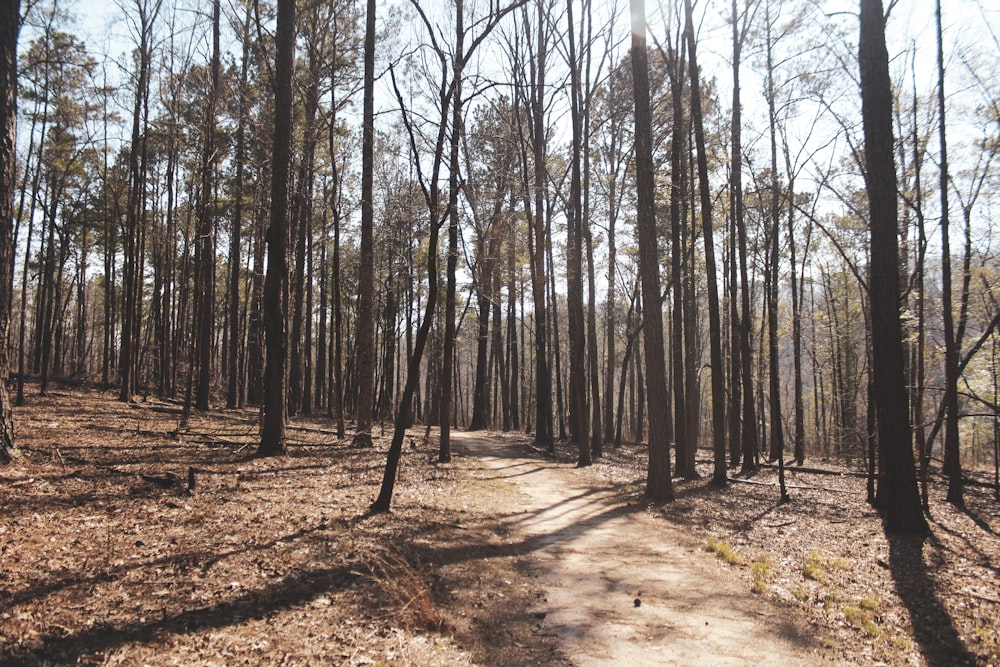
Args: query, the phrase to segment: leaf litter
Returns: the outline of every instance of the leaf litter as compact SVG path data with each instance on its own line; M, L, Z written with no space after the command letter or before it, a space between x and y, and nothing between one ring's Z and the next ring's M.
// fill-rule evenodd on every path
M192 418L187 429L179 429L179 404L151 399L127 405L96 389L75 389L34 396L14 414L23 460L0 471L0 664L160 665L303 664L496 665L567 664L556 637L540 631L545 592L532 577L526 555L503 549L518 539L494 516L505 489L483 477L476 461L458 452L452 465L435 464L436 449L425 444L406 449L392 513L367 516L381 478L389 434L376 428L374 449L357 449L338 439L327 420L298 418L290 423L288 456L255 460L257 412L223 409ZM828 462L813 464L841 474L817 476L788 467L793 502L777 505L776 471L766 467L749 480L718 491L709 485L710 463L699 462L700 480L675 480L678 502L648 510L706 540L724 540L743 558L740 566L717 561L734 586L771 598L790 614L803 616L826 645L846 663L1000 665L1000 505L985 484L969 485L965 512L943 503L943 485L932 483L932 537L924 542L885 537L876 514L864 503L864 480ZM626 502L643 503L644 448L628 445L610 450L587 472L595 484L614 488ZM492 434L512 446L537 456L524 435ZM572 449L561 444L557 460L570 460ZM424 444L422 428L407 440Z

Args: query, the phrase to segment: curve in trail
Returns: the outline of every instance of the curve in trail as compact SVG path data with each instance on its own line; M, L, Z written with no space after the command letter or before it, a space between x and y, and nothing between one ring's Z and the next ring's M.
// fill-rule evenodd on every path
M531 556L532 569L546 593L535 612L542 620L541 631L554 634L574 665L813 665L831 661L817 640L785 617L794 611L777 607L734 584L734 579L721 573L714 559L706 557L695 537L650 514L644 506L626 504L609 488L596 488L589 471L522 455L520 446L478 434L452 432L457 450L479 458L491 479L515 485L514 506L505 508L510 530L520 533Z

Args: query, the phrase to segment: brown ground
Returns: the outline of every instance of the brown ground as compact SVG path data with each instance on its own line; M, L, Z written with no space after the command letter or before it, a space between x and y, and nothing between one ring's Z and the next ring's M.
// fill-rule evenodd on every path
M718 492L702 480L677 483L678 501L661 509L641 501L645 459L641 447L622 447L589 469L574 469L569 450L553 461L532 450L524 437L456 434L454 463L437 466L434 448L416 432L407 444L392 514L365 516L381 477L386 441L381 437L375 450L357 450L339 442L323 420L295 420L289 457L261 460L251 458L256 429L252 412L220 411L178 433L178 406L153 400L128 407L95 390L61 390L15 412L23 460L0 470L0 664L187 665L275 664L415 665L658 664L1000 664L1000 504L984 486L969 486L966 513L934 501L931 540L887 540L864 500L863 479L789 471L793 503L777 506L773 470ZM197 484L191 493L185 489L191 467Z

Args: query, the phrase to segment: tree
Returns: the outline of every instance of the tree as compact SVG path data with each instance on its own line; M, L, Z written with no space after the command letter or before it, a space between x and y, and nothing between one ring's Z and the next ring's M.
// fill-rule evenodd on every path
M362 176L360 257L358 281L358 309L356 339L357 361L357 407L355 436L353 442L355 446L368 447L373 445L371 434L374 403L374 373L375 351L374 322L374 240L373 236L374 220L373 184L374 162L374 75L375 41L375 0L367 0L367 10L364 46L364 68L362 134Z
M13 413L6 380L10 356L9 351L9 330L11 307L11 282L8 277L12 274L14 250L13 232L14 196L16 184L17 76L17 46L20 23L20 0L1 0L0 5L0 377L5 378L0 384L0 463L8 463L19 455L14 439Z
M228 304L230 354L227 367L227 409L242 406L245 396L246 384L243 380L241 358L242 340L242 319L240 315L241 267L240 254L243 220L244 183L246 152L246 132L249 97L248 75L250 55L250 44L251 6L248 2L241 30L242 54L240 63L240 78L237 83L238 93L237 125L235 144L234 212L230 230Z
M135 0L138 17L135 25L137 30L138 69L133 107L131 141L128 157L129 183L128 187L127 222L124 238L124 257L122 295L122 319L119 370L120 389L119 401L130 402L137 386L136 378L141 312L141 254L140 239L144 200L145 179L149 84L153 45L153 28L163 0Z
M547 22L545 18L545 1L537 0L537 31L536 58L529 58L529 66L531 73L530 87L531 143L533 150L533 176L534 212L529 217L532 228L529 232L529 242L534 231L534 245L532 249L532 284L535 313L535 344L536 418L534 443L554 454L552 390L552 376L549 360L547 337L547 308L545 294L546 281L545 260L545 208L544 204L546 169L545 99L546 61L548 41Z
M276 455L285 453L286 389L285 375L288 347L286 317L288 302L288 201L290 158L292 135L292 86L295 33L295 0L278 0L278 12L275 38L276 50L274 72L275 117L273 146L270 225L267 234L268 261L264 287L262 315L265 338L265 359L261 432L261 441L257 451L258 456Z
M580 63L577 56L572 0L567 0L568 41L569 45L568 53L571 83L570 90L571 99L572 151L570 160L571 180L568 213L567 290L570 354L570 413L572 438L578 445L578 467L588 466L592 463L591 444L589 438L587 395L585 325L583 303L582 260L583 221L581 169L582 120L580 107L581 91ZM652 172L650 156L650 177Z
M958 343L955 331L952 297L952 279L949 222L949 200L948 193L950 184L947 145L945 94L944 85L944 67L941 0L936 0L937 72L937 99L939 120L940 166L939 194L941 199L942 309L945 345L945 381L944 402L945 412L944 471L949 480L947 501L959 506L963 505L963 488L959 441L958 387L959 363Z
M873 364L879 452L879 481L876 501L888 532L922 534L928 529L921 510L911 443L911 431L905 387L899 296L896 178L892 121L892 93L885 39L885 26L881 0L861 0L859 53L866 184L869 203L871 257L869 286L872 327Z
M652 126L650 114L648 62L646 48L645 0L631 0L632 28L632 65L635 111L635 141L636 185L638 202L637 221L643 310L642 320L647 382L646 398L649 422L649 459L647 477L646 496L656 501L674 501L670 471L669 443L667 436L670 409L667 389L659 274L658 243L656 233L654 179L652 153Z
M197 354L198 373L195 406L198 410L205 411L209 409L211 378L211 366L214 319L215 247L215 224L214 177L217 148L216 108L219 91L220 51L220 0L214 0L212 14L212 33L211 86L206 104L205 129L201 170L201 196L196 246L196 330L195 347Z
M452 64L451 99L452 114L449 148L448 244L446 264L446 285L443 360L441 370L439 423L440 427L439 462L447 462L451 460L450 442L451 412L453 397L452 379L455 369L456 301L459 218L458 204L459 196L459 142L463 119L462 80L466 60L464 50L465 29L463 0L455 0L455 39L454 60ZM442 113L442 125L446 121Z
M420 365L432 323L438 294L437 254L439 231L445 219L457 228L458 152L461 130L461 80L464 63L469 62L478 47L493 31L502 19L522 4L515 2L505 7L491 6L488 16L472 24L481 30L465 47L466 31L461 0L456 5L456 46L451 65L451 77L448 76L449 58L434 37L437 32L416 0L411 0L431 38L441 69L437 99L440 114L432 159L431 175L426 180L419 162L415 135L393 72L390 68L397 100L403 113L403 118L418 179L431 220L427 252L429 289L423 317L414 342L414 348L408 363L407 376L396 417L379 494L369 510L374 513L390 511L406 428L410 425L414 394L420 379ZM445 140L451 116L448 160L451 170L449 199L444 218L439 218L439 175L444 159ZM445 407L446 391L450 392L450 380L447 389L441 391L441 414L442 433L438 460L444 462L450 458L450 448L445 434L450 425L451 416ZM446 331L453 331L454 320L446 315ZM449 246L454 244L457 263L457 239L449 239ZM374 22L369 14L369 27L374 29ZM373 0L369 0L369 11L374 11ZM450 287L455 276L449 276L448 281ZM449 236L458 232L449 228ZM449 265L453 248L449 247Z
M695 135L703 238L705 253L708 299L710 351L714 466L713 484L726 485L725 408L726 404L725 371L722 360L721 339L721 325L712 215L711 195L709 181L702 106L700 78L697 62L691 0L685 0L685 29L691 78L691 109Z

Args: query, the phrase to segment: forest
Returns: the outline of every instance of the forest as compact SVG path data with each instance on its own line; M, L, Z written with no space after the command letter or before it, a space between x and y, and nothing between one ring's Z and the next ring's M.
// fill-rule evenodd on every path
M322 590L374 586L409 615L399 632L450 630L475 645L472 664L576 664L578 654L517 630L444 619L470 600L441 599L421 568L440 558L414 538L433 507L450 517L458 507L414 500L448 483L479 520L477 540L492 543L490 485L476 491L505 442L522 460L562 465L629 506L646 507L660 520L720 532L709 550L725 561L726 540L760 551L776 536L755 533L754 508L781 527L818 512L817 524L874 550L859 591L881 575L895 601L845 603L805 589L845 577L844 556L813 559L825 574L782 588L770 573L778 556L734 557L725 575L787 591L782 603L844 608L837 622L883 648L866 653L845 639L814 649L849 663L994 664L1000 653L1000 330L1000 248L994 246L1000 142L1000 11L981 0L914 2L786 0L449 0L322 0L118 0L101 9L65 0L0 0L0 275L0 373L0 506L17 543L35 501L59 511L87 497L81 479L127 485L129 503L152 498L207 530L207 497L234 498L268 474L296 489L271 501L325 530L374 526L339 569L324 570ZM0 662L97 660L122 646L91 630L41 628L42 644L0 623ZM0 582L0 612L39 603L24 559ZM328 517L320 479L344 492L359 517L342 525ZM190 609L171 617L163 606L164 627L127 630L130 643L188 627ZM503 577L527 582L523 554L513 549ZM495 636L505 633L528 647L505 658ZM53 541L68 540L64 516L45 519ZM431 664L407 642L401 663ZM464 540L455 518L440 543ZM992 581L970 593L962 575ZM818 530L802 543L822 546L830 534ZM218 614L254 615L236 603ZM350 652L333 662L369 665ZM885 637L910 635L912 647Z

